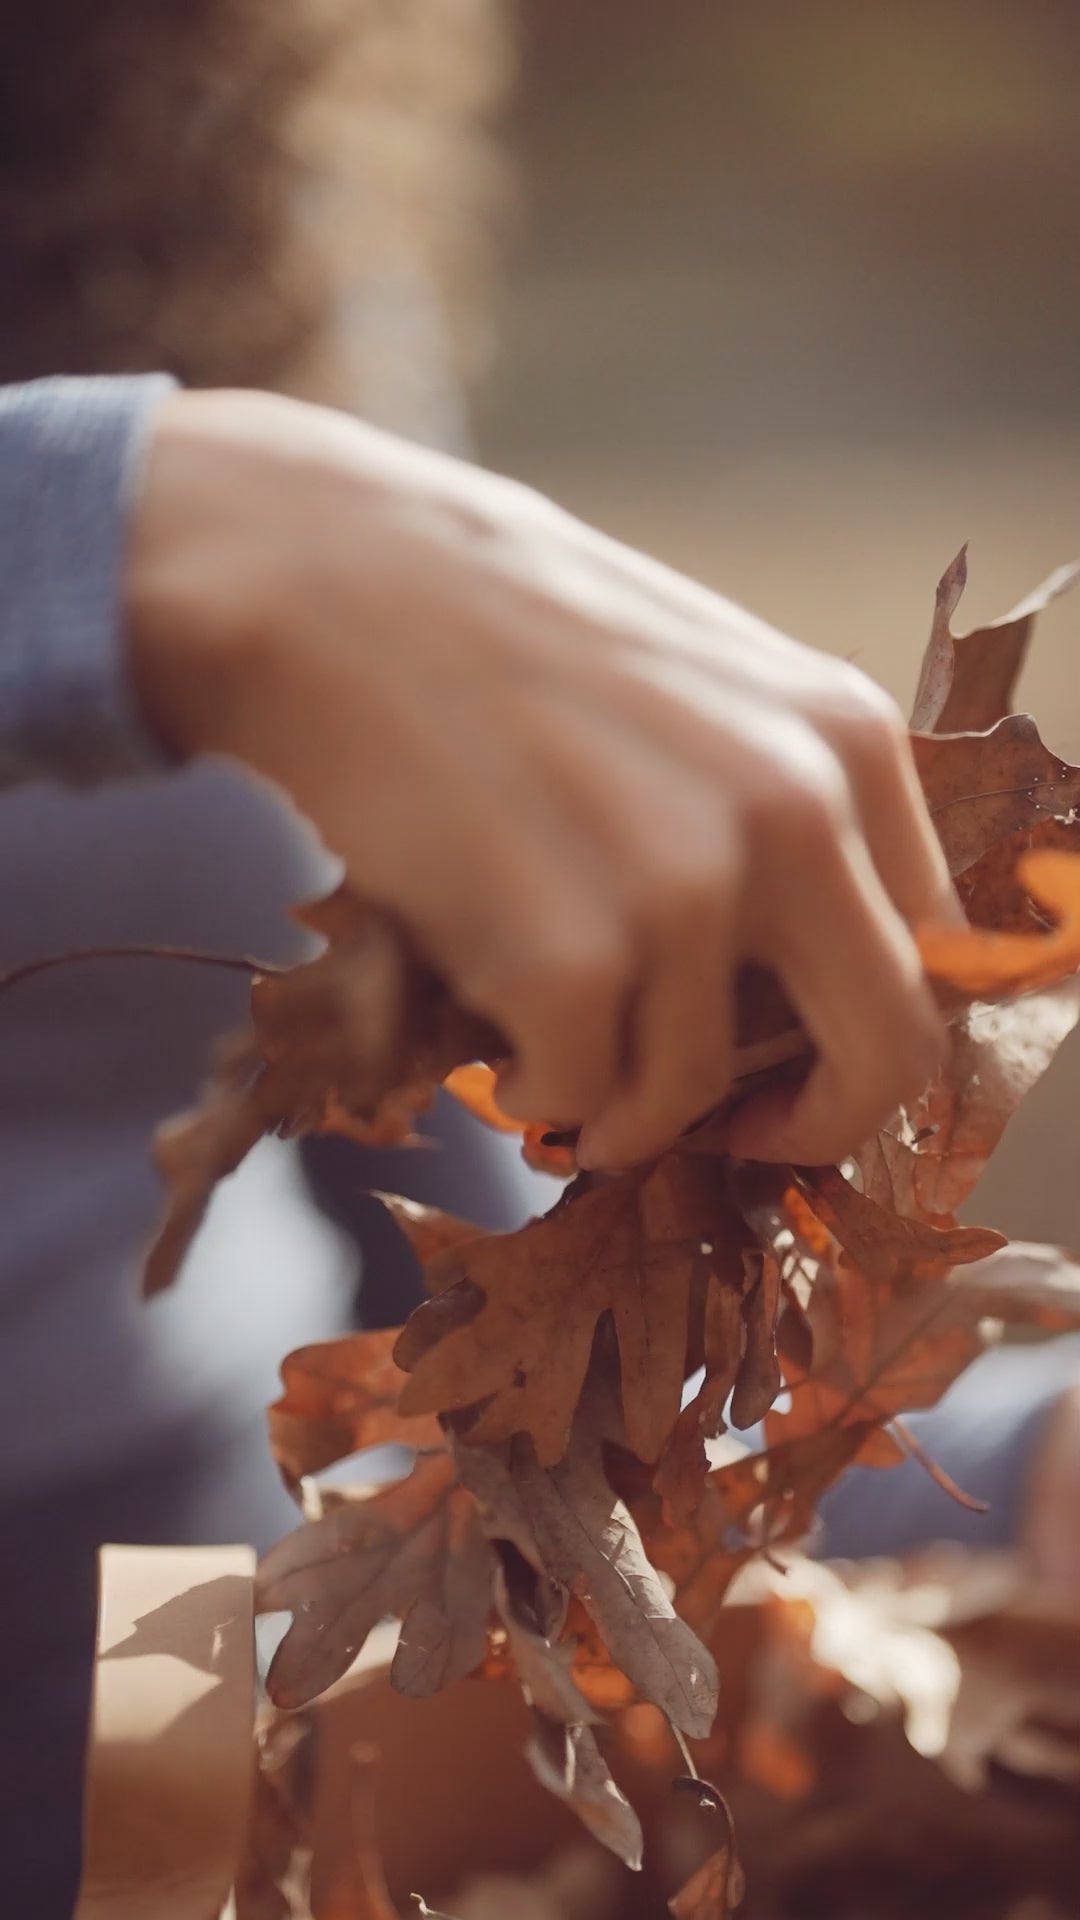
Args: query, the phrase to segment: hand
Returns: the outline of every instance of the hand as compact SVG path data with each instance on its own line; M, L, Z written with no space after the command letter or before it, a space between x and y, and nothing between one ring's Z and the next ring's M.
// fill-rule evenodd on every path
M919 793L900 716L886 697L854 668L799 646L705 589L587 528L529 490L318 409L255 394L181 394L165 402L134 517L127 580L132 675L149 723L175 752L232 754L281 785L341 856L358 891L397 911L461 1001L495 1021L515 1050L499 1088L507 1112L581 1128L584 1164L626 1166L662 1148L725 1093L732 1074L734 969L750 959L776 971L818 1055L803 1087L760 1096L732 1116L731 1148L742 1157L831 1162L856 1146L933 1074L942 1034L909 928L954 910L944 863Z

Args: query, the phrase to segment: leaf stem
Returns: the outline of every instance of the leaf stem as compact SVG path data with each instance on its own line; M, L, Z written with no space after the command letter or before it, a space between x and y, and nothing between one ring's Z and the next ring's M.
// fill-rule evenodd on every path
M243 972L250 977L283 972L283 968L248 955L225 954L201 949L150 943L132 943L73 950L29 961L0 973L0 994L37 975L63 967L104 959L155 959L181 962Z

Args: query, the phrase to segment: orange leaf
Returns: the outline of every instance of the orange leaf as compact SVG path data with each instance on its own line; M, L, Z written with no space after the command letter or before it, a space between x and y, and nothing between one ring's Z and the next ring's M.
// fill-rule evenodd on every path
M286 1357L280 1369L284 1393L268 1410L271 1450L288 1485L366 1448L394 1442L418 1449L442 1445L442 1432L434 1417L404 1418L397 1411L398 1398L407 1378L393 1362L392 1351L398 1328L360 1333L298 1349Z
M497 1131L520 1135L525 1131L524 1125L504 1114L498 1105L495 1097L496 1073L490 1066L477 1062L455 1068L444 1081L445 1089L476 1118Z
M498 1105L496 1096L497 1076L494 1069L481 1063L473 1063L453 1070L444 1083L446 1090L476 1118L497 1131L521 1136L523 1158L533 1170L550 1174L557 1178L571 1178L578 1171L576 1158L571 1145L551 1140L551 1128L546 1123L536 1122L521 1123L506 1116Z
M988 1000L1053 986L1080 968L1080 855L1042 849L1023 856L1017 872L1024 889L1058 924L1047 934L996 933L975 928L927 927L919 933L919 948L928 974L976 998Z

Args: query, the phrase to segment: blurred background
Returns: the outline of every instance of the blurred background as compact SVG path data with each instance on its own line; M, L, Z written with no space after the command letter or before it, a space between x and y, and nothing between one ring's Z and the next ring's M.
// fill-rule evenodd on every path
M754 6L704 0L529 0L520 8L522 68L508 130L520 203L504 259L497 357L477 396L481 456L545 489L585 517L700 577L802 639L849 656L909 702L938 575L965 538L972 544L963 626L1002 614L1053 567L1080 554L1080 10L1064 0L768 0ZM1080 1242L1080 1044L1075 1044L1014 1122L973 1211L1018 1236ZM1051 745L1080 760L1080 603L1074 597L1043 617L1023 693Z

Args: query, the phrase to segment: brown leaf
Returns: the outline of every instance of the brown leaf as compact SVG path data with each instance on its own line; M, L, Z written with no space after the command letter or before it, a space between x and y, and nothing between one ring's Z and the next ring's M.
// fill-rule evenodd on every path
M291 1533L270 1550L259 1568L257 1595L260 1612L290 1611L294 1618L272 1662L267 1687L277 1706L291 1708L315 1698L349 1669L376 1623L391 1614L404 1622L390 1677L398 1690L423 1697L476 1669L485 1656L494 1562L469 1495L458 1486L452 1458L442 1453L420 1456L409 1478L360 1500L336 1506L322 1518Z
M541 1465L557 1462L565 1450L600 1316L612 1312L619 1344L623 1403L628 1443L641 1460L656 1460L678 1417L683 1383L691 1280L715 1225L720 1236L728 1210L715 1168L671 1154L650 1172L601 1181L516 1234L491 1237L447 1259L459 1276L484 1294L483 1306L467 1324L431 1346L429 1329L436 1324L429 1305L414 1313L396 1349L397 1362L413 1374L400 1403L406 1413L462 1408L490 1399L469 1431L469 1440L493 1443L523 1431L533 1435Z
M675 1608L680 1618L707 1644L711 1643L721 1608L734 1577L757 1549L732 1539L732 1517L710 1474L693 1513L677 1524L664 1516L658 1493L641 1497L633 1502L633 1512L650 1563L673 1584Z
M318 958L283 972L256 976L251 989L252 1031L231 1043L198 1109L160 1132L155 1155L169 1192L167 1215L147 1262L144 1287L151 1294L171 1284L201 1220L215 1183L234 1168L262 1135L338 1131L370 1144L404 1143L411 1137L414 1116L427 1108L444 1076L456 1065L503 1046L488 1026L455 1006L442 984L421 959L400 924L390 915L362 903L344 886L328 899L302 910L297 917L331 942Z
M899 1280L921 1284L949 1273L953 1268L985 1258L1006 1244L1005 1236L990 1229L954 1226L942 1227L919 1220L896 1215L856 1189L837 1169L817 1169L802 1182L806 1201L848 1258L867 1280L893 1284Z
M1009 715L985 733L915 734L910 742L929 810L953 876L965 873L995 845L1024 828L1037 826L1049 816L1069 816L1080 800L1080 769L1071 766L1044 746L1033 718L1027 715Z
M743 1288L713 1273L709 1277L705 1305L704 1338L705 1377L697 1394L681 1411L654 1478L654 1485L664 1498L669 1517L679 1524L688 1520L702 1498L708 1466L705 1443L724 1431L723 1411L734 1386L742 1355L743 1325Z
M776 1325L780 1296L780 1268L771 1251L761 1248L756 1264L754 1278L743 1299L744 1351L737 1373L732 1396L731 1418L733 1426L741 1430L752 1427L765 1416L780 1390L781 1377L776 1348Z
M1046 850L1074 854L1080 851L1080 814L1071 811L1068 815L1046 817L993 844L970 868L956 878L956 891L970 924L992 931L1037 934L1049 931L1053 921L1024 887L1018 875L1024 854Z
M1041 935L988 931L977 928L924 928L919 937L920 951L928 973L977 999L992 1000L1054 986L1080 968L1080 855L1043 849L1024 855L1017 870L1021 884L1055 923L1051 931Z
M442 1431L433 1416L405 1419L397 1413L397 1400L406 1378L391 1358L398 1328L359 1333L301 1348L288 1355L280 1367L284 1394L268 1408L270 1446L287 1485L294 1488L302 1478L366 1448L395 1443L418 1449L442 1446Z
M606 1475L593 1405L587 1402L578 1419L571 1447L563 1461L547 1471L539 1465L530 1440L520 1435L511 1445L513 1479L545 1572L578 1598L592 1617L611 1655L642 1697L660 1707L674 1724L691 1737L705 1738L716 1712L717 1679L714 1661L684 1621L679 1619L645 1551L638 1529L626 1505L615 1494Z
M372 1197L379 1201L408 1242L422 1266L455 1247L466 1245L485 1236L484 1230L439 1208L372 1188Z
M507 1646L528 1702L551 1722L570 1727L598 1724L601 1718L577 1686L572 1675L574 1648L569 1642L553 1642L543 1631L539 1612L523 1603L521 1595L512 1595L504 1568L500 1565L496 1574L494 1590L495 1607L507 1637Z
M142 1292L149 1299L171 1286L203 1220L217 1182L236 1169L265 1132L262 1119L248 1092L257 1068L257 1056L250 1042L237 1041L223 1051L216 1070L193 1109L163 1124L155 1135L152 1158L168 1195L165 1216L143 1264Z
M1078 566L1060 567L1005 617L959 637L951 633L951 620L967 582L966 546L950 564L938 585L931 636L924 659L911 720L913 730L944 734L984 731L1011 712L1014 693L1036 618L1056 597L1073 587L1080 573Z
M983 1351L990 1336L978 1326L983 1313L962 1285L962 1274L896 1293L848 1269L840 1296L818 1281L811 1304L815 1346L813 1364L806 1374L787 1361L786 1378L791 1400L790 1411L769 1413L765 1428L770 1445L815 1434L825 1427L867 1423L882 1426L902 1413L935 1405L959 1374ZM891 1465L902 1457L901 1449L888 1434L871 1432L855 1457L867 1465Z
M965 1009L949 1027L949 1052L938 1075L906 1112L902 1133L886 1131L861 1150L857 1158L866 1192L884 1208L938 1223L955 1212L974 1188L1016 1108L1049 1066L1080 1015L1080 979L1073 978L1041 993L997 1005L975 1004Z
M821 1495L851 1464L876 1428L872 1422L826 1427L797 1439L772 1446L766 1452L754 1454L714 1470L710 1477L710 1486L720 1498L731 1523L746 1533L758 1515L763 1544L771 1546L796 1542L809 1534Z
M674 1920L726 1920L743 1899L745 1879L735 1846L734 1825L730 1810L722 1796L716 1795L717 1809L726 1827L726 1835L723 1843L668 1904Z
M785 1354L784 1371L792 1402L789 1412L769 1414L765 1427L770 1444L802 1438L831 1426L869 1423L883 1426L902 1412L935 1404L955 1377L982 1351L988 1336L979 1326L981 1312L962 1284L963 1263L985 1257L1003 1244L1002 1236L981 1229L939 1228L922 1221L900 1218L859 1192L835 1169L818 1169L803 1177L804 1196L837 1247L836 1258L819 1263L807 1311L813 1335L811 1364L805 1369L791 1351ZM732 1180L755 1230L773 1238L785 1226L784 1169L737 1167ZM887 1433L870 1433L857 1457L867 1464L888 1465L902 1457L898 1443Z
M380 1104L390 1095L397 1102L414 1087L426 1098L456 1065L505 1048L489 1026L457 1007L419 954L403 925L392 915L368 904L343 885L336 893L299 911L298 919L330 943L319 957L284 974L260 976L253 986L252 1007L256 1037L274 1087L266 1102L282 1109L284 1131L318 1130L329 1098L344 1113L365 1124L377 1123Z
M525 1753L540 1784L569 1804L592 1834L631 1869L637 1871L642 1865L643 1837L640 1823L630 1804L615 1783L597 1745L596 1737L590 1727L568 1725L534 1710L534 1731Z

